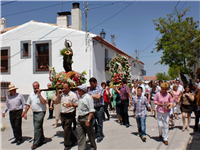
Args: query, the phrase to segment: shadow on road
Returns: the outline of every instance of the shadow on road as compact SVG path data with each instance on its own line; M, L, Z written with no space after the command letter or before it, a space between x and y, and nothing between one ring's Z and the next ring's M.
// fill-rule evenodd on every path
M152 139L158 142L162 142L162 140L160 140L159 136L151 136L148 134L145 135ZM134 132L130 133L132 134L139 137L138 132Z

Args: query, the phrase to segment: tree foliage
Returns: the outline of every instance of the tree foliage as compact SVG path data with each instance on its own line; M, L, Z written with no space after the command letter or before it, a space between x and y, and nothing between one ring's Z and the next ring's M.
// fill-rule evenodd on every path
M168 75L164 72L165 73L158 73L156 74L157 80L162 80L166 81L170 80L170 76Z
M199 23L199 21L195 21L194 22L193 17L184 17L186 16L186 12L189 11L189 8L185 9L180 12L176 9L174 14L167 15L167 18L161 18L161 17L156 20L152 20L157 27L154 29L158 31L162 34L162 37L156 40L156 49L155 47L156 52L158 52L162 51L163 55L161 58L161 60L156 63L164 64L165 65L169 65L170 68L179 68L180 70L180 75L183 82L186 83L187 81L184 75L186 74L190 74L192 70L191 67L193 67L197 62L198 57L199 53L200 39L200 30L198 29Z
M180 71L180 67L174 67L176 68L172 67L169 67L168 72L169 75L172 80L179 77Z

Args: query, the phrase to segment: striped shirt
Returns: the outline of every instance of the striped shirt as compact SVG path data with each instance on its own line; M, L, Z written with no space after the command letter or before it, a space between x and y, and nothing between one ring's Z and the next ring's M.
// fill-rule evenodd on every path
M125 85L120 89L121 95L120 93L121 99L121 100L125 100L129 99L129 94L127 93L130 93L130 88L126 85Z
M135 111L135 116L138 117L142 117L146 116L146 107L150 108L151 107L146 97L142 95L140 96L142 97L138 97L137 95L133 97L133 104L132 106Z
M23 111L25 111L26 103L23 95L18 93L13 94L15 95L8 95L6 101L6 106L4 110L4 114L5 113L9 110L10 111L23 109Z
M101 86L97 85L95 89L94 89L91 87L88 92L89 95L95 95L100 94L101 96L101 98L99 99L95 99L94 102L94 107L99 107L103 105L104 105L104 99L103 98L104 90Z

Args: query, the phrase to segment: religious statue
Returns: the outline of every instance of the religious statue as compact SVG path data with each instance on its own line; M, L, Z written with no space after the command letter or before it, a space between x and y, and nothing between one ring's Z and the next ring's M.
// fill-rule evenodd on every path
M71 66L73 62L72 60L73 52L71 48L72 46L72 42L71 41L67 40L65 40L65 45L66 49L63 56L63 67L66 72L72 71L72 66ZM68 43L70 42L70 44Z

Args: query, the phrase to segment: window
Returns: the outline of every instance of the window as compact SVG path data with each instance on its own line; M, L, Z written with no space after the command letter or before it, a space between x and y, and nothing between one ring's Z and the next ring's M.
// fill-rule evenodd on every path
M105 49L105 58L108 58L108 51L109 50Z
M51 41L35 41L33 47L34 45L34 65L33 70L34 68L34 73L46 73L44 72L48 73L49 69L48 66L51 66L52 57L51 56Z
M21 59L24 59L31 58L31 41L29 40L27 41L21 41L21 52L20 50L21 55Z
M2 47L1 50L1 74L10 74L10 57L9 59L10 55L10 47Z
M6 100L6 98L8 91L8 87L10 84L10 82L1 82L1 100Z

